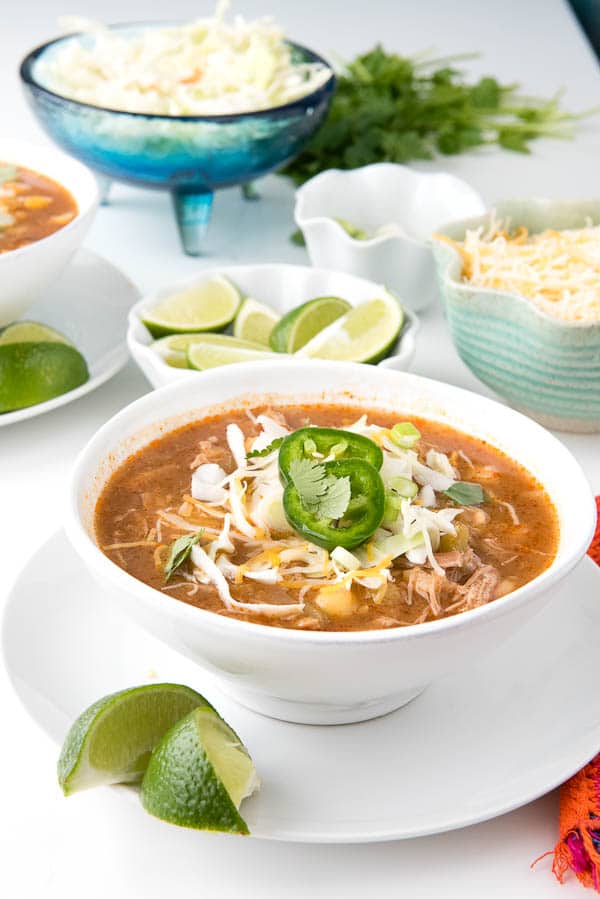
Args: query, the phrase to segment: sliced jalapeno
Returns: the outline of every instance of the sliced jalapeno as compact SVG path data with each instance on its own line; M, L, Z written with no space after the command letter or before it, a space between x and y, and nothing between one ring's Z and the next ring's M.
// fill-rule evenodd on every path
M285 487L283 498L283 506L287 520L294 529L311 542L330 550L338 546L350 549L363 543L370 538L380 525L384 515L385 491L382 480L377 470L369 463L361 459L352 458L322 463L327 474L339 478L348 476L350 484L350 499L346 510L341 518L337 520L322 518L307 509L303 504L301 496L293 482L289 481Z
M292 461L303 459L320 462L333 454L335 461L358 459L365 461L377 470L381 468L383 461L382 449L367 437L348 431L332 428L307 427L296 430L284 439L279 449L279 467L281 480L285 484L290 480L289 468Z

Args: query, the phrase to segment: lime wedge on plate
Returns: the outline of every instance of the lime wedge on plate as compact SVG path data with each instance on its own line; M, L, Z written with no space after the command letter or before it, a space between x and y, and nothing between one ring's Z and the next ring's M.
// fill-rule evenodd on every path
M246 298L242 304L235 319L233 330L234 337L254 342L268 347L270 334L280 318L274 311L267 306L251 298Z
M72 345L71 341L63 334L50 327L43 324L31 321L20 321L7 326L0 334L0 346L11 343L34 342L58 342Z
M83 357L74 347L60 342L32 342L6 343L0 346L0 412L8 412L38 404L44 402L74 389L87 381L89 377L87 365Z
M212 707L199 693L183 685L161 683L130 688L107 696L97 701L81 714L67 734L58 760L58 778L65 795L98 785L141 781L152 751L169 729L194 708L205 707L212 711Z
M295 354L300 357L317 358L333 360L375 363L384 358L398 339L404 319L404 313L398 301L388 293L383 293L381 297L359 304L314 337Z
M218 715L214 710L198 708L174 725L154 750L142 782L141 797L143 806L152 815L174 824L198 829L248 834L248 828L238 811L241 802L258 787L259 781L251 758L237 735Z
M342 298L334 297L321 297L308 301L293 309L281 318L272 331L270 337L270 345L276 352L293 353L301 348L320 332L351 309L351 304Z
M200 342L216 346L223 346L234 347L264 352L266 347L259 343L238 339L229 335L195 332L197 333L171 335L159 339L152 344L152 349L171 367L188 368L187 351L192 344Z
M240 295L236 287L224 277L216 276L187 289L171 295L151 309L146 311L142 317L143 322L155 338L174 333L217 331L224 329L235 317L241 301Z
M242 362L276 358L274 353L265 348L258 350L230 345L223 345L219 346L208 342L194 342L189 347L187 353L188 367L199 370L203 370L216 367Z

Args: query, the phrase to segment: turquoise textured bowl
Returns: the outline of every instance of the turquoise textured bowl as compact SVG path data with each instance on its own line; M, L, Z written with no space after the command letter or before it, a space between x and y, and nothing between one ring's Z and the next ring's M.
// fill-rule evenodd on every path
M517 294L471 286L461 281L462 261L458 252L444 241L434 239L433 246L442 295L453 340L461 358L477 377L512 405L548 427L571 432L600 432L600 319L594 323L568 322L548 315L527 298ZM496 204L495 215L502 220L510 219L510 228L524 226L533 234L549 228L560 230L600 224L600 200L566 202L541 199L522 201L507 201ZM454 222L438 232L461 242L466 231L488 223L492 215L491 211L479 217Z

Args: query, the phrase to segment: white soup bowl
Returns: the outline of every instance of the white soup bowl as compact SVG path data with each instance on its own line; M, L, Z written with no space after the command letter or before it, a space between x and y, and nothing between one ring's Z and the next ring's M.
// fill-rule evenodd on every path
M402 706L447 672L471 662L515 633L551 599L553 588L584 556L596 522L593 496L578 463L556 438L522 414L474 393L409 374L361 365L330 362L258 362L207 371L203 377L166 386L141 398L118 413L99 430L80 454L72 472L66 526L75 549L123 611L155 636L219 678L221 688L245 706L270 716L301 723L334 724L367 720ZM541 482L555 505L560 523L560 539L556 558L542 574L510 594L474 610L429 623L391 629L347 632L313 632L274 627L237 620L194 607L153 589L125 572L102 553L94 537L93 519L96 502L110 475L134 452L173 429L206 416L263 403L280 404L310 403L352 405L361 408L399 412L441 422L487 441L524 465Z

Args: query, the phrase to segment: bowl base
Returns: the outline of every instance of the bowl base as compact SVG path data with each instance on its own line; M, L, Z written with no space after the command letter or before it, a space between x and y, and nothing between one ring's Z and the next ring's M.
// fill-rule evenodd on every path
M314 725L339 725L363 722L386 715L404 706L419 696L425 690L426 685L389 696L350 705L331 703L318 703L290 700L233 688L219 680L219 689L229 697L243 706L264 716L292 723Z
M213 199L213 192L209 188L180 186L173 189L172 194L173 205L183 248L185 253L190 256L197 256L201 254L203 242L209 226Z

